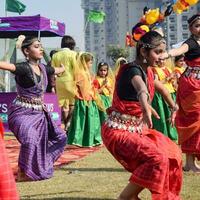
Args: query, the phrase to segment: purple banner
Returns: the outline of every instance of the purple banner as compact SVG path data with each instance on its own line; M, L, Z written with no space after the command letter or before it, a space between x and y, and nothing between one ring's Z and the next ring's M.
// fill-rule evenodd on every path
M48 37L63 36L65 33L65 24L52 19L46 18L39 15L34 15L36 16L26 16L6 17L0 17L0 38L16 38L20 35L23 34L27 36L28 35L38 35L38 32L40 32L40 36L43 37Z
M58 107L58 102L57 97L55 94L51 93L45 93L44 98L44 102L46 105L47 109L50 113L52 118L56 123L59 127L61 124L61 111L59 105ZM17 95L15 92L12 92L8 93L0 93L0 118L1 118L4 125L5 131L10 131L8 127L8 110L9 106L12 102L16 96Z

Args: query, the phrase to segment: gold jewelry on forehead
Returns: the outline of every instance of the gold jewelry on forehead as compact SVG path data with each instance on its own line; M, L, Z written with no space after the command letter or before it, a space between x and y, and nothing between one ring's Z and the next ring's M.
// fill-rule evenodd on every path
M190 23L189 21L189 26L192 26L193 25L195 21L200 20L200 16L195 17Z
M36 37L37 38L33 38L27 41L24 40L21 47L23 48L24 47L28 47L29 46L36 41L40 42L40 40Z
M163 39L161 39L161 40L156 43L157 44L153 44L145 43L140 41L140 43L142 47L142 48L146 48L153 49L157 47L161 44L166 44L166 41Z

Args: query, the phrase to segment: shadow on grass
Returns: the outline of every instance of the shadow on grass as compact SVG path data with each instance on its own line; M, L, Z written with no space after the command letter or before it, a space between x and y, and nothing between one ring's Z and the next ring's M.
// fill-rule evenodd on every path
M72 172L72 173L75 172L124 172L126 171L122 168L64 168L61 167L57 170Z
M114 200L116 199L104 198L91 198L77 197L59 197L61 198L57 197L53 197L51 198L37 198L37 200ZM22 196L21 200L32 200L33 197L31 195L30 197L24 198ZM35 197L34 199L36 199Z
M30 200L34 199L41 200L114 200L116 199L106 198L96 198L80 197L48 197L50 198L45 197L41 197L37 195L31 195L26 197L22 197L19 199L24 200Z
M104 198L96 197L98 198L90 197L92 198L88 197L73 197L71 196L67 197L68 195L72 195L73 193L76 194L82 192L81 190L74 190L70 191L55 193L49 193L45 195L49 197L45 197L44 198L45 194L38 194L28 195L24 195L20 197L20 200L31 200L35 199L40 200L116 200L114 199L108 198ZM67 196L65 197L58 197L61 196Z

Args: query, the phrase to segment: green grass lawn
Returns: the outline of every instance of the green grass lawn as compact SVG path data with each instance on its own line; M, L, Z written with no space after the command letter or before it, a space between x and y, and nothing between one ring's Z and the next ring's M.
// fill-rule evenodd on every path
M16 183L22 200L34 199L41 200L93 200L112 200L116 199L118 195L127 183L129 178L130 174L123 169L113 158L105 148L100 149L102 150L92 154L81 160L68 165L63 166L55 171L54 177L48 180L35 182ZM196 175L193 173L184 173L184 181L182 189L182 200L200 200L200 175ZM144 190L140 196L144 200L151 200L149 191Z

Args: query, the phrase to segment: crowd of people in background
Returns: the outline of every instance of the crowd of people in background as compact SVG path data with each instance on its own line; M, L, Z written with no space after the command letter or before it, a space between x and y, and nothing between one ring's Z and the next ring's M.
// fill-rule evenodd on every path
M117 200L139 199L138 195L145 187L151 191L153 200L172 199L179 200L182 182L182 159L181 151L186 154L186 162L183 170L200 174L200 167L196 161L200 159L200 59L200 14L195 14L188 21L191 36L178 48L167 51L165 37L156 31L150 31L141 37L136 46L136 59L130 62L125 58L121 57L116 60L115 66L111 67L104 61L96 63L92 52L75 52L75 41L71 36L67 35L62 38L61 49L50 51L51 62L44 65L39 62L43 56L43 50L41 42L36 37L27 37L22 41L21 48L26 61L15 64L0 61L0 69L12 72L15 76L17 91L17 96L9 108L9 127L21 145L18 165L19 167L17 181L33 181L47 179L53 176L53 165L62 153L66 144L84 147L92 147L104 144L117 161L127 170L131 173L130 182L120 194ZM62 114L61 118L63 127L58 127L52 119L43 102L44 92L53 92L57 95ZM13 194L18 199L12 175L11 180ZM92 69L96 64L96 72Z

